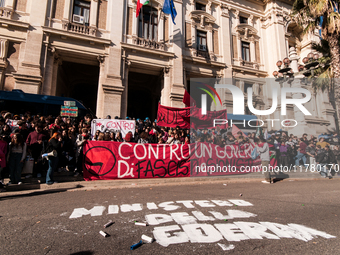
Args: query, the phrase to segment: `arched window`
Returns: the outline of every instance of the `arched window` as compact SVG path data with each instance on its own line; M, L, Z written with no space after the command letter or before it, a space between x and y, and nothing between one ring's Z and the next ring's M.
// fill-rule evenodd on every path
M158 27L158 10L149 6L145 5L144 7L143 5L139 18L138 37L146 39L153 40L157 41Z

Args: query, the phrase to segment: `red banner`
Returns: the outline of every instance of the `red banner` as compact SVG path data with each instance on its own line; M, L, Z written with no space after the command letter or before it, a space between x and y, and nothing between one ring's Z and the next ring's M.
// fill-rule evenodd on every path
M190 127L196 129L212 128L214 126L213 119L223 119L227 120L227 110L215 111L207 111L207 115L202 115L201 109L195 107L177 108L164 106L160 104L158 105L157 124L160 126L170 127L174 127L178 126L183 129L189 129ZM220 125L221 128L226 128L226 125Z
M177 108L164 106L160 104L158 105L157 120L157 124L160 126L170 127L174 127L178 126L183 129L189 129L190 127L190 107L182 108Z
M259 158L255 160L251 160L251 152L254 147L250 144L246 144L241 146L235 145L227 145L224 147L208 143L198 143L186 145L150 144L125 143L100 141L90 141L85 144L83 152L84 156L83 163L84 180L97 180L102 179L107 180L111 179L148 178L187 177L194 176L216 176L247 173L261 171L260 166L261 162Z

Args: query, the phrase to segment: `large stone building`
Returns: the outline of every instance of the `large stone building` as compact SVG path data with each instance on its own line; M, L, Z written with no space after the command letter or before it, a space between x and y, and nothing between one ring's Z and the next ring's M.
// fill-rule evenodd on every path
M166 106L183 107L182 100L184 89L188 87L191 78L230 78L244 91L251 85L257 94L254 100L257 107L264 109L271 106L271 88L265 78L272 77L272 71L277 70L276 62L288 56L290 47L295 47L297 52L291 51L291 60L295 61L292 67L297 68L297 62L311 52L311 42L319 40L316 35L301 36L301 32L291 20L289 14L293 1L289 0L278 1L262 0L174 0L177 12L174 25L170 16L164 15L161 11L164 0L150 0L149 4L143 7L140 15L136 19L136 8L137 0L0 0L0 88L4 90L20 89L25 92L72 97L82 101L100 117L108 115L156 118L158 102ZM298 116L304 124L316 132L324 132L334 127L333 111L329 103L326 92L317 94L308 107L313 114L309 116ZM219 91L223 101L223 106L211 106L212 111L227 107L230 113L232 105L231 93ZM298 112L291 107L286 118L295 118ZM280 129L276 124L268 129ZM284 118L274 114L273 118ZM272 86L292 86L281 84Z

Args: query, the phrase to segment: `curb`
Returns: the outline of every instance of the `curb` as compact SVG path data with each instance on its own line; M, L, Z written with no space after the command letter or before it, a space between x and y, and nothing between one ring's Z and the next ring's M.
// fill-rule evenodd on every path
M263 179L262 173L251 176L239 176L217 177L192 177L168 178L134 179L116 180L78 181L71 181L59 183L51 185L36 183L38 184L31 184L13 185L7 186L7 192L0 193L0 198L9 194L13 195L22 194L32 192L46 192L71 191L101 190L106 189L129 188L155 186L191 185L194 185L206 183L251 183L256 182L260 183ZM307 177L305 176L298 175L287 178L280 178L279 181L319 181L326 180L318 174L314 174ZM340 176L336 176L331 180L340 180Z

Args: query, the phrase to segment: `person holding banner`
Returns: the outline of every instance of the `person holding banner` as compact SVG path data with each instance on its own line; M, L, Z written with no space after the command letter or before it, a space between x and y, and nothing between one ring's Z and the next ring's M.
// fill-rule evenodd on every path
M255 143L257 143L256 146L257 151L260 155L262 168L262 171L265 177L265 180L262 181L262 183L269 184L271 183L271 179L269 169L270 156L269 151L269 146L265 139L261 136L260 136L259 140L256 140Z

